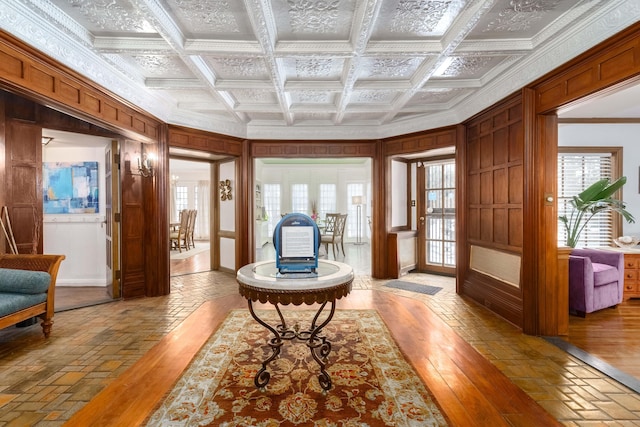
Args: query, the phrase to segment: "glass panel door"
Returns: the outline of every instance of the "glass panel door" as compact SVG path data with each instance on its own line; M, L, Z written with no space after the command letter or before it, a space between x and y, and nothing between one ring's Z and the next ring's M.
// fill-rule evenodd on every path
M422 194L418 208L423 214L419 216L419 238L421 243L419 246L420 270L451 274L455 274L456 249L455 234L455 184L456 180L455 173L455 161L452 159L434 162L424 162L422 168L418 168L418 177Z

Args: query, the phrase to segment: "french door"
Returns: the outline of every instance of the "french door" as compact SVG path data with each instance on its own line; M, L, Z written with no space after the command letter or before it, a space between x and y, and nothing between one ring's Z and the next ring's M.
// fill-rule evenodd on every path
M418 249L419 271L449 274L455 274L456 246L455 237L456 215L455 209L456 201L456 190L455 159L448 159L422 163L424 167L419 167L417 175L418 187L418 236L419 240Z

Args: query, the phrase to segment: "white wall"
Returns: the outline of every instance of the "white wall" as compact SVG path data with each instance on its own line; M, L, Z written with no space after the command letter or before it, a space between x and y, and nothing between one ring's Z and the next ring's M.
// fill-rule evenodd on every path
M640 124L559 124L558 141L559 146L618 146L623 147L623 175L627 177L627 182L623 189L623 197L627 210L635 216L637 222L630 224L622 220L624 235L640 236L640 177L639 173L640 163Z
M408 163L392 160L391 163L391 218L391 226L396 227L407 226L408 213L407 208L408 204L407 183Z
M62 262L58 275L56 284L60 286L106 286L106 234L104 225L105 215L105 174L104 165L105 151L104 147L80 147L76 148L45 146L43 150L43 162L76 162L93 161L98 162L99 186L99 214L68 214L44 215L43 236L43 253L62 254L67 258Z

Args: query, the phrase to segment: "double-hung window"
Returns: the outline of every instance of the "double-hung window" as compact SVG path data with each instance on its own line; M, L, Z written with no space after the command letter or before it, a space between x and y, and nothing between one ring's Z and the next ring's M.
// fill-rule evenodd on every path
M621 177L621 168L620 161L622 149L618 147L559 147L558 162L558 215L570 217L572 209L570 203L571 199L595 182L603 178L613 181ZM620 215L609 211L596 214L589 222L581 234L577 247L587 247L610 246L613 238L620 235L621 228ZM562 222L558 222L558 243L562 246L566 241L566 232Z

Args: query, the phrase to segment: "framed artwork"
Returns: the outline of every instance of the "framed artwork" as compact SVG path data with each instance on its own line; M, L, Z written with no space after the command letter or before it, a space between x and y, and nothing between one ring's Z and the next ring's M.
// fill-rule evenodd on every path
M99 214L98 162L44 162L43 167L43 193L44 199L43 210L44 214Z

